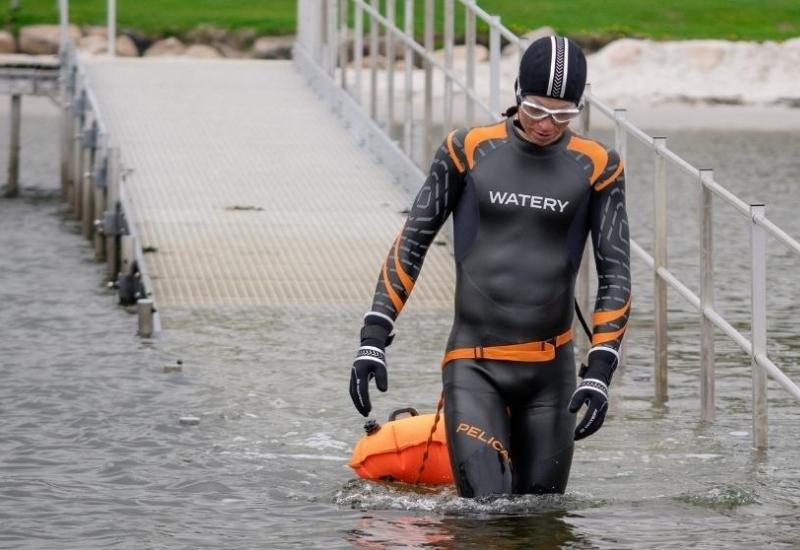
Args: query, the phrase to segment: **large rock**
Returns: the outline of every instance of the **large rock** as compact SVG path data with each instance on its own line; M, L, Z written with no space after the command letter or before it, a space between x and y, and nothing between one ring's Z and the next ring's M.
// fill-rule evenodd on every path
M79 45L79 49L83 52L95 55L106 53L108 48L108 41L106 37L98 34L91 34L81 38Z
M101 36L107 38L108 34L108 30L106 26L87 26L83 28L83 32L84 36L93 36L91 35Z
M9 54L16 53L16 44L13 36L11 33L4 31L0 31L0 54Z
M188 57L203 59L215 59L224 57L217 49L212 46L203 44L195 44L188 47L185 51L184 55Z
M252 57L259 59L290 59L293 45L295 41L295 36L279 36L275 37L261 37L255 40L252 50Z
M82 52L94 55L108 54L108 41L105 34L88 34L81 39L79 47ZM139 54L135 44L131 38L125 35L121 35L116 38L115 45L115 55L121 57L137 57Z
M19 49L20 53L35 55L50 55L58 53L60 41L60 30L58 25L32 25L21 29L19 33ZM69 38L77 44L81 38L81 32L77 26L73 25L69 27Z
M115 45L115 52L118 57L139 57L139 52L133 39L125 34L117 37Z
M547 25L527 32L520 37L521 40L524 45L528 45L538 39L547 36L553 36L557 34L555 30ZM507 44L502 50L502 56L509 56L516 55L519 51L518 47L513 44Z
M180 56L184 54L186 50L186 46L178 39L174 37L170 37L163 40L159 40L147 49L144 55L147 57L172 56Z

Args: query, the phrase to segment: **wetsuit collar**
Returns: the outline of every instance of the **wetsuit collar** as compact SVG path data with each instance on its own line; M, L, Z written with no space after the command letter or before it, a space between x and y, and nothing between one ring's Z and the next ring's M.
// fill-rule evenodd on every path
M563 134L554 142L545 146L541 146L527 140L520 134L521 130L514 124L515 120L513 116L507 118L506 123L507 132L514 147L526 153L536 156L546 157L557 153L563 149L566 143L568 143L571 135L571 131L568 127Z

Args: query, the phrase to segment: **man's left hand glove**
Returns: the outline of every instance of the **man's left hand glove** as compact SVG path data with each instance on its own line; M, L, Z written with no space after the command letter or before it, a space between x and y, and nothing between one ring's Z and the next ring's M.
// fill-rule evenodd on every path
M574 440L580 440L593 434L602 426L608 409L608 387L618 362L618 354L615 350L605 347L596 347L591 349L588 356L588 367L582 376L583 380L574 393L569 405L569 412L576 413L583 404L587 405L586 413L575 429Z

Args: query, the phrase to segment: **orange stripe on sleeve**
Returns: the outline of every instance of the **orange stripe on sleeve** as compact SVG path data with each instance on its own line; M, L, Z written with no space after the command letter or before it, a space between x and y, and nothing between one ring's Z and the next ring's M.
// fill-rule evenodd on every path
M409 295L414 286L414 282L407 274L402 267L399 257L399 244L402 233L395 239L394 256L394 262L396 271L407 296Z
M468 167L471 169L474 165L474 156L476 148L483 142L492 139L503 139L508 137L505 120L491 126L475 128L469 131L465 138L465 153Z
M625 326L621 329L613 332L596 333L592 335L592 344L593 346L616 340L622 336L625 331Z
M593 141L582 138L573 135L567 145L567 149L578 152L587 156L592 160L593 166L593 172L589 184L593 185L602 174L606 167L608 162L608 153L601 145Z
M454 163L459 173L464 173L464 167L458 158L455 152L453 145L453 137L456 131L454 129L447 137L446 142L449 155L451 159Z
M623 169L623 164L621 160L618 167L613 174L602 182L594 186L594 191L599 191L603 189L614 181L619 176Z
M389 281L387 264L388 262L388 256L384 263L382 271L382 276L384 285L389 296L394 306L397 313L399 314L404 304L400 298L392 287L390 281Z
M593 324L596 325L607 323L625 315L630 307L631 303L631 296L629 296L628 300L624 306L616 310L595 312L593 315Z

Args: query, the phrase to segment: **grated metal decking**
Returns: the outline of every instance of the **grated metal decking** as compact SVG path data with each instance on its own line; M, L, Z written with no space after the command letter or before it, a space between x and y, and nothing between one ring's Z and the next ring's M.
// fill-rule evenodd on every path
M127 190L143 247L157 247L157 251L146 256L158 307L253 305L369 305L382 260L405 219L400 213L411 201L392 181L392 176L366 154L310 89L289 61L225 61L169 59L95 59L86 59L89 78L114 145L121 147ZM432 247L409 307L451 307L454 280L452 260L445 246Z

